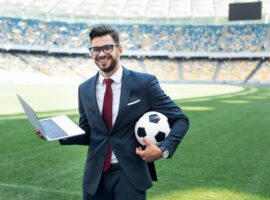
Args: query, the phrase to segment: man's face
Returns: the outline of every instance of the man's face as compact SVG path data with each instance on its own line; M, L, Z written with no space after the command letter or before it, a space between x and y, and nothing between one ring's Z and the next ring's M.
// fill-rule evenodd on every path
M94 38L91 43L92 43L92 48L99 47L103 47L103 51L102 49L98 49L101 51L96 55L92 55L94 60L94 61L99 68L101 70L106 73L114 72L118 69L120 56L122 53L122 47L120 46L114 46L117 45L113 39L110 35L104 35L106 36L96 37ZM109 46L104 46L107 45ZM111 50L110 48L111 46Z

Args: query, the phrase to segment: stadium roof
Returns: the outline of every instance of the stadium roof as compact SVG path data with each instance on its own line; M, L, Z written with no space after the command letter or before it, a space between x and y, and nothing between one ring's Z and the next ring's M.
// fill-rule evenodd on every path
M178 22L195 22L204 19L214 19L216 22L228 19L228 3L255 2L248 0L76 0L78 1L70 0L0 0L0 16L16 17L28 19L40 19L50 21L60 20L61 21L77 22L81 21L90 23L99 21L104 22L150 22L152 21L169 23ZM270 0L261 0L263 7L262 13L263 17L262 23L269 23L270 17Z

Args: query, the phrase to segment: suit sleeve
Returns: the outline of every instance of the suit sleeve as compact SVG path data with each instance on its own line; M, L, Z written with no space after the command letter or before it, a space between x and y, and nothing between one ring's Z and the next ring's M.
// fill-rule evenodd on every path
M187 116L182 112L181 108L174 103L164 92L161 88L156 77L153 77L150 82L149 88L149 92L150 106L152 110L159 112L167 116L170 126L171 130L168 136L160 145L169 150L170 154L169 158L170 156L171 158L177 148L178 145L181 141L185 135L188 130L189 126L189 120Z
M90 129L89 125L84 108L83 109L83 104L81 98L80 91L80 87L79 89L78 101L79 103L79 112L80 116L79 121L79 125L85 132L85 134L73 137L72 137L65 139L59 140L60 144L65 145L71 145L75 144L80 145L89 145L90 135Z

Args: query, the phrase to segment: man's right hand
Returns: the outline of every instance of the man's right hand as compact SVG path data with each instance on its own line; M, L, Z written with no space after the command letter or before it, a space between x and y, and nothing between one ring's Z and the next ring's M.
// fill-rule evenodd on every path
M40 130L39 129L35 129L35 132L38 137L45 140L45 139L42 134Z

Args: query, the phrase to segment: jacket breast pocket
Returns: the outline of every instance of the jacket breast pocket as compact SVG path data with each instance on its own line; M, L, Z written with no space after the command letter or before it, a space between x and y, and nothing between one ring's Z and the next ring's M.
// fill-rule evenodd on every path
M142 101L142 99L137 99L129 101L126 107L125 114L125 119L132 119L132 120L136 119L142 115L147 111L149 110L149 107L147 103Z
M140 104L141 100L142 99L134 99L136 100L129 101L127 104L128 108L130 106L135 106L136 104Z

